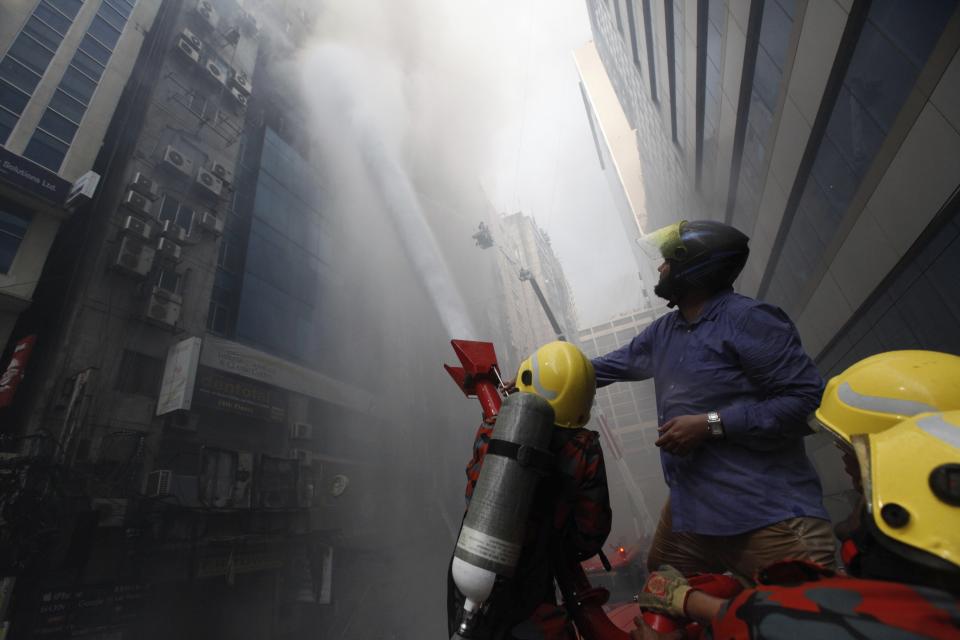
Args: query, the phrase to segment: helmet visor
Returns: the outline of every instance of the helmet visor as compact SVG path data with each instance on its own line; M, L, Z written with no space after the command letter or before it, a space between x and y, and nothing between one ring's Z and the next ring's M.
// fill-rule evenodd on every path
M657 229L638 238L637 242L647 256L658 263L667 259L682 261L687 255L687 249L681 239L681 228L687 221L682 221Z

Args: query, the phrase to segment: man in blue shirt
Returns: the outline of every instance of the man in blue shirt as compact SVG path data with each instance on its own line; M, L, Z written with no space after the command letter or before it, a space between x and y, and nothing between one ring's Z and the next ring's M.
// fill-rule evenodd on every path
M805 453L803 437L810 433L805 419L818 406L824 383L802 346L795 326L781 309L734 293L731 286L746 262L748 237L728 225L709 221L682 222L645 236L641 241L653 246L662 261L656 293L677 309L655 321L627 345L593 361L598 388L619 381L655 379L662 467L671 496L662 513L647 561L651 571L667 563L685 573L730 571L749 583L758 569L783 559L802 559L833 567L836 545L822 500L819 480Z

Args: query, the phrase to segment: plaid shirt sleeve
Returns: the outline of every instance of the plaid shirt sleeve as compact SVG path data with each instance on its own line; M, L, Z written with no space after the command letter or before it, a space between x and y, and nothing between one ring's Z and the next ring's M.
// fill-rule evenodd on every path
M572 543L583 558L591 557L601 550L610 532L612 519L604 460L598 433L585 429L579 429L573 437L566 441L556 456L557 469L565 486L560 504L555 513L555 527L565 529L570 522L568 534Z

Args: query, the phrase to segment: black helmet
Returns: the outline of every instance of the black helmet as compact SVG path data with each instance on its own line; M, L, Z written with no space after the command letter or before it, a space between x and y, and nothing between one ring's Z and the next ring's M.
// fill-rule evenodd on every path
M749 254L748 237L734 227L715 221L702 220L689 222L683 221L663 228L646 235L640 239L641 245L654 250L670 264L669 290L678 294L691 289L720 290L731 286L744 267Z

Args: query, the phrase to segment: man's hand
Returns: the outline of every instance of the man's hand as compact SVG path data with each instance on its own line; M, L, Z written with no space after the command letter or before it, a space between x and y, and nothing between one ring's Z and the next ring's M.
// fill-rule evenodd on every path
M697 415L685 415L670 419L658 429L660 436L654 444L672 455L685 456L709 437L708 425L706 413Z
M641 617L635 617L634 622L638 628L631 631L630 636L631 640L679 640L683 638L683 634L682 630L678 630L668 633L660 633L648 626Z
M679 618L686 617L685 606L686 597L692 590L686 578L676 569L669 565L662 565L659 570L651 573L642 592L637 595L636 599L641 608Z

